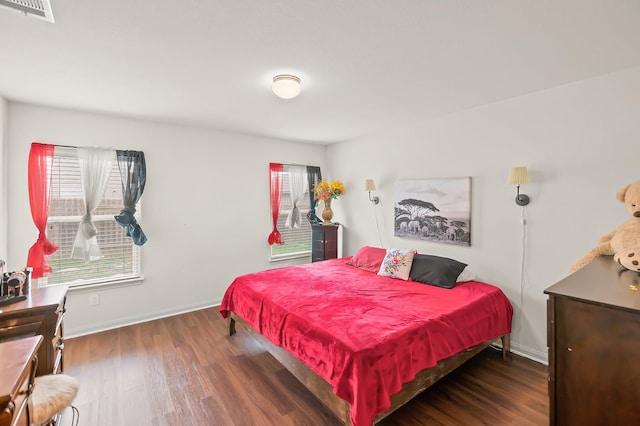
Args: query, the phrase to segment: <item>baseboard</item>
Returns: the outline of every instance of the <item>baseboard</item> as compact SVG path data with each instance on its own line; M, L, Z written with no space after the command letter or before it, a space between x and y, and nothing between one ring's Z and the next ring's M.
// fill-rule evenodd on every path
M548 352L546 351L542 352L526 346L512 343L513 352L517 354L535 361L548 366Z
M65 339L70 339L81 336L100 332L168 317L212 307L220 307L221 300L217 300L209 303L189 305L173 308L169 310L159 311L144 314L144 315L128 317L91 325L87 327L73 328L69 328L65 327ZM545 352L541 352L515 342L511 341L511 352L539 363L548 365L548 354ZM501 349L501 344L498 339L492 346Z
M544 365L548 365L548 355L545 351L544 353L533 349L523 345L520 345L511 341L511 346L510 351L513 353ZM502 349L501 343L498 339L494 344L490 345Z
M189 312L195 311L220 305L220 301L211 301L213 302L180 306L167 310L151 312L140 315L115 319L116 320L93 324L86 327L73 328L65 327L65 340L96 333L115 329L141 323L169 317Z

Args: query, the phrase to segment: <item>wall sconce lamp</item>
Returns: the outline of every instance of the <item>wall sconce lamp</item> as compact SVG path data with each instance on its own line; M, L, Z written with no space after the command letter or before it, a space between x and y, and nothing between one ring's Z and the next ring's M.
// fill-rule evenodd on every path
M365 190L368 191L369 195L369 200L375 205L379 203L379 197L375 196L371 198L371 191L375 191L376 189L375 184L373 179L366 179L365 184Z
M290 99L294 98L300 94L301 90L301 81L299 77L292 75L288 75L284 74L273 77L272 90L275 95L283 99Z
M517 195L515 199L516 204L520 206L524 206L529 204L530 200L529 196L524 194L520 194L520 184L529 184L530 182L528 172L526 167L522 166L516 167L511 167L508 179L508 183L517 185Z

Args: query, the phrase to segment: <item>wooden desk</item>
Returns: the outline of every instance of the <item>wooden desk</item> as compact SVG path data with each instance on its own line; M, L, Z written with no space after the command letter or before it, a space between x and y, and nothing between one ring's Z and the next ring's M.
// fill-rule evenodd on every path
M38 359L37 376L63 372L63 362L64 336L63 321L65 310L67 287L61 287L47 287L39 289L32 288L26 300L0 307L0 342L4 342L38 335L42 335L45 339L38 351Z
M30 397L33 387L38 360L36 353L43 340L43 336L35 336L3 343L0 343L0 426L28 426L30 422Z
M640 274L623 269L609 256L600 256L585 267L545 290L549 297L548 307L550 425L636 425L640 423L640 327Z

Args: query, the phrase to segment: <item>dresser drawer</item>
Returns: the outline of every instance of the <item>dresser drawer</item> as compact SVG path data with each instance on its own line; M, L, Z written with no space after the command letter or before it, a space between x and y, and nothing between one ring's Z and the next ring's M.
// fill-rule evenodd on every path
M42 326L42 322L28 322L24 323L17 323L13 325L8 325L4 326L0 325L0 342L9 341L26 337L31 337L39 334L38 332Z

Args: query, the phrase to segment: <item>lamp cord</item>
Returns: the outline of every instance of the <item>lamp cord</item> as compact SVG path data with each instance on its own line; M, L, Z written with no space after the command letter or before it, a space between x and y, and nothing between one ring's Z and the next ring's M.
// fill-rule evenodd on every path
M376 208L377 204L373 204L373 210L376 223L376 225L378 237L380 244L380 248L384 248L384 246L382 242L381 235L380 226L377 213L376 212Z
M519 345L519 335L522 327L524 307L524 296L525 278L526 240L526 227L525 208L526 207L522 206L521 217L522 234L521 235L521 253L520 276L520 317L518 323L518 329L516 333L518 343Z

